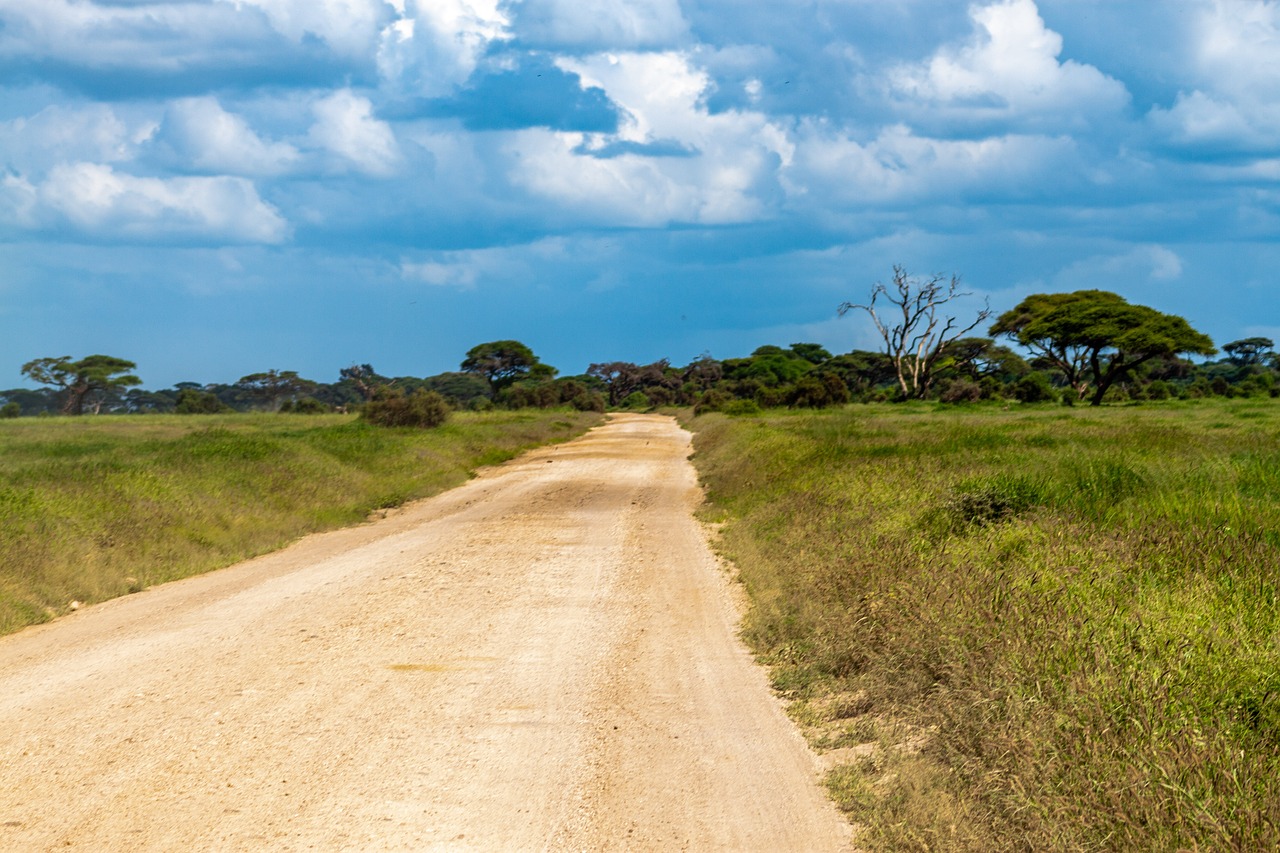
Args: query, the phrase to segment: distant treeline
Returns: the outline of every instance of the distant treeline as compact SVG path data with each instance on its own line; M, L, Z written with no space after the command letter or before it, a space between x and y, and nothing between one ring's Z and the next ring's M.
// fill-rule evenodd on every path
M893 360L883 352L857 351L835 355L815 343L759 347L748 357L718 360L706 354L683 366L663 360L643 365L621 361L592 364L586 373L564 377L517 341L497 341L473 347L459 370L423 377L386 377L367 364L344 368L333 383L307 379L292 371L274 369L246 376L231 384L179 383L171 388L150 391L119 379L135 365L121 359L93 356L80 360L44 359L61 365L62 373L42 373L43 388L0 391L0 414L11 417L61 413L207 413L255 411L313 413L356 410L380 393L436 391L457 409L517 408L571 406L582 410L643 409L691 405L702 411L746 412L777 407L818 408L848 403L892 401L901 398ZM1251 338L1224 345L1225 358L1197 363L1174 355L1140 364L1108 389L1106 402L1209 397L1280 396L1280 362L1269 339ZM1080 398L1061 371L1039 359L1027 359L988 338L964 338L948 343L938 361L928 397L950 404L994 400L1076 403ZM115 374L77 377L76 368L95 359L109 360Z

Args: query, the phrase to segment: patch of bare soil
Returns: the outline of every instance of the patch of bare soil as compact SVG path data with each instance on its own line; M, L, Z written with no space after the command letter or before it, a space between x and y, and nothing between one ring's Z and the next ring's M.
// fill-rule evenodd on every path
M690 437L668 417L620 416L575 442L535 452L484 474L465 486L364 526L308 538L279 553L94 607L0 641L0 850L710 850L813 851L849 849L851 831L818 787L816 761L769 692L764 674L738 642L733 591L691 514L701 497L689 461Z

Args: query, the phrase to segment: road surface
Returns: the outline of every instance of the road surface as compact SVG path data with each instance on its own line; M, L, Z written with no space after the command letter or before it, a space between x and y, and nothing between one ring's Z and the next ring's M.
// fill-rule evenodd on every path
M0 640L0 850L484 850L822 851L849 849L849 828L819 790L816 762L768 690L766 678L737 640L735 593L691 514L701 497L688 457L691 437L667 417L626 415L571 443L537 451L371 524L306 538L288 549L211 574L148 590Z

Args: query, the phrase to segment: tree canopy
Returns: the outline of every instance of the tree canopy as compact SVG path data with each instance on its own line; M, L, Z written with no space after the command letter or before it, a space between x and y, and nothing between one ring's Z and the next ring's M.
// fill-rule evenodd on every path
M470 349L460 366L463 371L479 374L489 382L491 392L495 393L531 372L540 362L529 347L516 340L502 340L480 344ZM550 370L554 376L554 369L547 366L544 370Z
M1107 391L1115 381L1134 368L1154 358L1189 353L1209 355L1217 351L1207 336L1191 328L1185 319L1144 306L1131 304L1117 294L1099 290L1084 290L1068 293L1031 295L997 319L989 334L1007 336L1062 372L1081 400L1092 390L1091 405L1100 405Z
M136 363L120 358L98 354L74 361L68 356L39 358L22 365L21 372L39 384L63 389L66 393L62 411L67 414L78 415L83 414L86 403L96 395L100 405L101 397L111 392L141 384L141 379L129 371L136 369Z

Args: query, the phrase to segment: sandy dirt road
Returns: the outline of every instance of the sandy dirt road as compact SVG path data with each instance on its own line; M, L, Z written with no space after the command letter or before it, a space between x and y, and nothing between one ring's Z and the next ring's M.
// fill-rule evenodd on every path
M621 415L575 442L535 452L375 523L306 539L279 553L91 608L0 641L0 850L707 850L816 851L849 849L849 829L818 789L816 763L769 692L764 675L737 641L733 591L690 513L701 499L689 461L690 437L669 418Z

